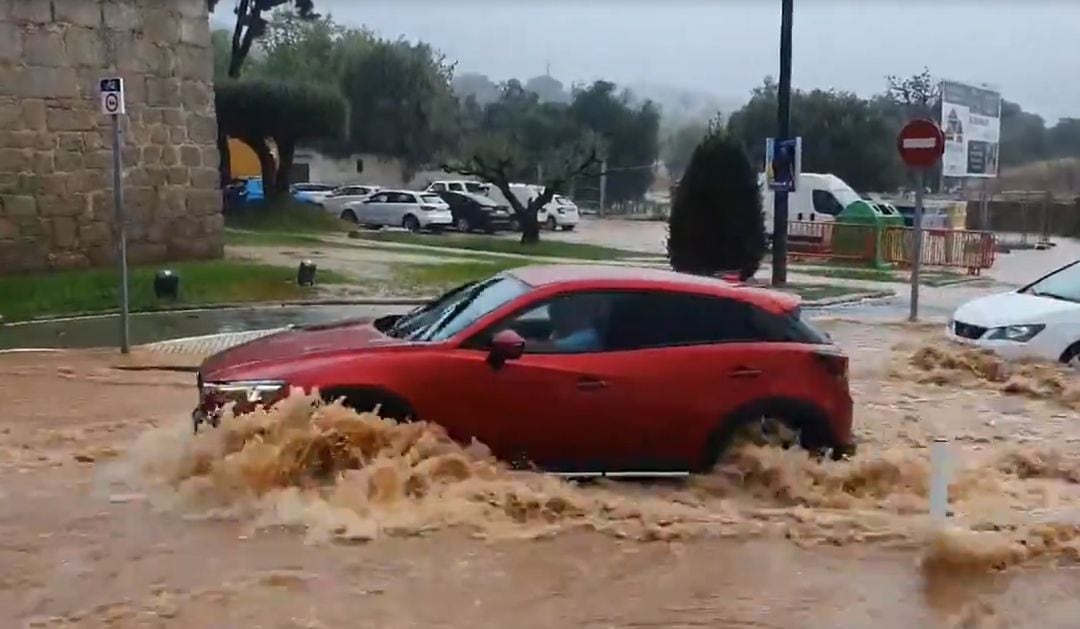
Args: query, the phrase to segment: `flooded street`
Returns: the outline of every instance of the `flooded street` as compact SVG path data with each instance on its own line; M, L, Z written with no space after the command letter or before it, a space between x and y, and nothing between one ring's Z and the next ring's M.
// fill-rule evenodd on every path
M92 351L0 355L0 505L0 626L73 627L821 627L1074 627L1080 606L1080 438L1076 376L1038 365L1005 371L990 358L945 347L937 326L873 325L835 318L819 321L850 354L860 452L851 462L818 462L797 451L742 445L710 475L677 482L576 484L537 474L508 471L486 457L481 447L460 448L423 424L395 426L333 406L314 410L298 397L271 412L237 419L224 429L191 436L187 414L195 401L194 374L114 368L151 364L154 356L136 355L125 365L112 353ZM949 437L954 458L951 529L935 532L928 519L929 443L935 435Z

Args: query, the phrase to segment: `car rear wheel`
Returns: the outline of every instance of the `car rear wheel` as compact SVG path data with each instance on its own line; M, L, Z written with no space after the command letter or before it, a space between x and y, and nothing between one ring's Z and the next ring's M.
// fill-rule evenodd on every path
M457 230L462 233L467 233L472 231L472 227L468 218L464 217L459 217L455 222L455 226Z
M706 447L701 464L694 472L707 474L735 444L748 441L758 445L778 446L785 449L798 446L814 454L823 455L830 449L831 444L827 422L821 412L809 405L792 401L778 400L778 401L755 405L734 413L723 420L711 434ZM834 448L832 454L834 459L840 459L845 454Z
M341 219L350 222L354 224L358 223L358 219L354 211L350 209L344 210L341 215Z
M521 226L520 221L516 218L512 218L510 221L510 230L516 232L521 230Z
M574 230L576 226L572 225L566 225L562 227L563 230L569 232Z
M407 230L411 232L419 232L421 227L418 219L413 215L409 214L404 217L402 223L402 227Z
M559 226L555 217L554 216L550 216L547 221L547 227L552 231L557 231Z

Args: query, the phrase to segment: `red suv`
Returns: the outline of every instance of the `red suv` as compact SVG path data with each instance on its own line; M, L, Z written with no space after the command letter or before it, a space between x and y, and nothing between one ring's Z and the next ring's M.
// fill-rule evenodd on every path
M220 408L229 401L248 406L273 403L295 386L366 411L380 405L382 416L433 421L461 443L479 439L504 461L527 461L547 470L580 474L649 474L708 470L739 427L769 416L796 430L803 446L840 456L853 452L852 403L848 386L848 358L825 337L800 320L797 297L717 280L654 269L593 265L526 266L461 286L409 314L383 317L372 322L351 321L295 328L224 351L203 363L199 374L200 404L194 415L196 430L203 421L215 425Z

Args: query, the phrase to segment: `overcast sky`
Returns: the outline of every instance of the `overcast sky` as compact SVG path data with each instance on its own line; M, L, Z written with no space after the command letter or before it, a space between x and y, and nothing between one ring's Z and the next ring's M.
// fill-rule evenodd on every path
M316 0L317 9L353 26L363 24L384 36L426 40L458 62L458 70L482 72L497 80L543 74L549 62L552 75L566 82L604 78L623 84L640 82L704 90L725 98L743 97L768 74L778 75L779 0ZM1004 96L1054 122L1060 116L1080 117L1080 0L795 0L793 84L800 88L839 88L869 94L883 90L885 74L912 74L927 65L936 76L999 86Z

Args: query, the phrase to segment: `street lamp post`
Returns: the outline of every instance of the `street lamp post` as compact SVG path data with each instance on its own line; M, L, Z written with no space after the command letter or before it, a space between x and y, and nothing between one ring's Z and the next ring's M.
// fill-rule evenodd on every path
M780 143L791 138L790 115L792 44L793 0L781 0L782 6L781 40L780 49L780 72L778 90L778 130L776 142ZM772 250L773 254L772 281L773 285L784 285L787 279L787 259L788 191L775 191L774 196L774 220Z

